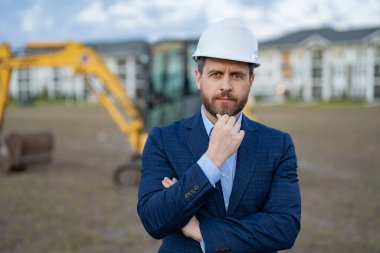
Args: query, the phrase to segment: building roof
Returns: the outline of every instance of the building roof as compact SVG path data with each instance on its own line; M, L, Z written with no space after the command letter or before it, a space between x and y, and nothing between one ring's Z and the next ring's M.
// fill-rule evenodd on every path
M142 40L134 40L136 41L131 41L111 42L89 43L87 43L87 45L93 48L97 51L103 53L117 53L121 52L128 53L139 54L147 52L149 49L149 43Z
M262 47L281 46L279 47L293 46L296 44L300 43L306 39L314 35L317 35L335 43L348 42L356 42L361 40L380 30L380 27L374 27L372 28L368 28L351 30L341 31L337 31L331 28L312 29L306 30L302 30L297 32L291 33L281 37L260 43L260 46Z
M149 52L149 43L142 40L136 40L132 41L112 42L100 42L84 43L82 44L92 48L99 53L106 54L118 54L122 53L127 54L141 55L141 54ZM17 55L22 54L34 54L52 52L62 49L62 47L58 47L56 48L23 48L15 52L13 52Z

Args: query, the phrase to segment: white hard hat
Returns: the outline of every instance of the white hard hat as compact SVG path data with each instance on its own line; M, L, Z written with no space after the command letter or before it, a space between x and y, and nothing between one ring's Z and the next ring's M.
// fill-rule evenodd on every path
M260 66L258 54L258 43L253 33L244 23L239 20L233 19L225 19L227 20L220 21L210 25L202 34L200 38L196 49L192 57L195 61L201 57L208 57L224 59L245 62L254 64Z

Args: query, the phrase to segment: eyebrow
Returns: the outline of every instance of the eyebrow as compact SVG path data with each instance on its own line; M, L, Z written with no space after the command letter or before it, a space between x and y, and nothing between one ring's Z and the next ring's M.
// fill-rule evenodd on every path
M221 73L223 73L223 71L214 69L210 69L212 70L207 71L207 74Z
M220 73L224 74L224 71L215 69L210 69L212 70L207 71L207 75L215 74L216 73ZM235 71L233 71L229 74L231 75L238 74L242 76L243 77L247 76L246 75L244 72L237 70Z
M240 71L234 71L230 73L232 74L230 75L238 74L242 76L243 77L247 76L246 75L246 74Z

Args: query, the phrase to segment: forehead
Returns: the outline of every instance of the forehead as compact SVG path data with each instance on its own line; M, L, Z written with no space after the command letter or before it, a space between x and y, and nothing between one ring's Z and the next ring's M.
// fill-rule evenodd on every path
M235 61L222 59L214 58L207 58L205 62L205 66L207 70L215 69L219 70L223 70L229 68L230 70L249 71L249 64L244 62Z

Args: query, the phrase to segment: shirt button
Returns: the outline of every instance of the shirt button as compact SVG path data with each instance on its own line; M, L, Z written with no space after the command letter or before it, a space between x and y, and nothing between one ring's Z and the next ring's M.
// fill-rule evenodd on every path
M226 173L222 173L222 176L225 177L226 177L227 174Z

